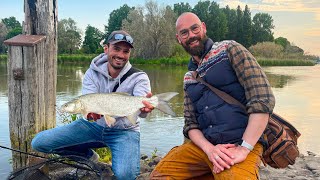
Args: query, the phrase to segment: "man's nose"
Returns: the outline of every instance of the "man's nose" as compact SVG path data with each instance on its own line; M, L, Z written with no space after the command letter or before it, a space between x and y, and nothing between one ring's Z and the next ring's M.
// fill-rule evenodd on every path
M120 58L124 58L125 57L125 53L121 51L118 53L118 55Z
M189 39L196 36L197 35L190 30L189 31Z

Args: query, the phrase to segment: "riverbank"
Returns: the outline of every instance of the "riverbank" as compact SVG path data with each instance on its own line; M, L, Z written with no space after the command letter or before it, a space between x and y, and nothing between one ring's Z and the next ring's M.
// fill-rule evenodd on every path
M261 66L312 66L316 64L316 61L307 60L301 59L272 59L256 57L258 62ZM184 58L178 57L167 57L169 58L164 58L145 60L146 59L132 58L130 60L131 64L148 65L175 65L184 66L188 65L189 59L189 57ZM57 59L59 64L90 64L93 58L97 56L96 54L60 54L62 55L58 55ZM6 61L7 59L7 55L3 54L1 55L0 56L0 62Z

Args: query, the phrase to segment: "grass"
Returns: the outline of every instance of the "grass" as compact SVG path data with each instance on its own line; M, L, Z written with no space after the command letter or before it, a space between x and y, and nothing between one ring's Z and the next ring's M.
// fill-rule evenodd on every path
M173 57L167 57L169 58L165 58L153 59L147 60L139 58L131 58L130 61L132 64L151 65L172 65L185 66L189 63L189 58ZM316 62L308 60L298 59L270 59L257 57L257 59L258 63L262 66L312 66L316 64ZM97 54L60 54L62 55L58 55L58 63L61 64L82 64L86 63L87 64L91 62L93 58L97 56ZM8 60L7 59L7 55L0 55L0 62Z

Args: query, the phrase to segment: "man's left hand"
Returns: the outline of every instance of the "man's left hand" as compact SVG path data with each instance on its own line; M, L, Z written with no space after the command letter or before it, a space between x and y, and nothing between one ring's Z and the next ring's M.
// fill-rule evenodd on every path
M238 163L243 162L247 157L247 156L250 152L250 150L245 147L239 145L233 148L229 148L228 150L233 154L234 158L233 160L235 164Z
M142 113L150 113L154 108L149 102L144 100L144 101L141 102L146 106L140 109ZM145 96L148 98L152 97L152 93L150 92Z

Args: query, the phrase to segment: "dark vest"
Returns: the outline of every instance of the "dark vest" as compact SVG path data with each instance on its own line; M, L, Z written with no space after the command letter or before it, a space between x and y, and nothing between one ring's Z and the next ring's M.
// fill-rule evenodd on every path
M200 83L191 83L185 85L185 89L189 96L195 108L196 116L201 130L206 138L214 145L218 144L235 143L240 142L248 122L248 116L242 108L236 105L231 105L225 102L207 87ZM213 42L210 40L206 45L210 55L209 57L204 57L206 63L202 63L197 69L198 73L206 82L219 89L229 94L238 100L243 104L246 104L245 92L244 89L239 82L234 70L233 69L227 55L226 48L211 49ZM193 70L196 65L190 62L189 66L189 70ZM215 50L215 54L211 52Z

